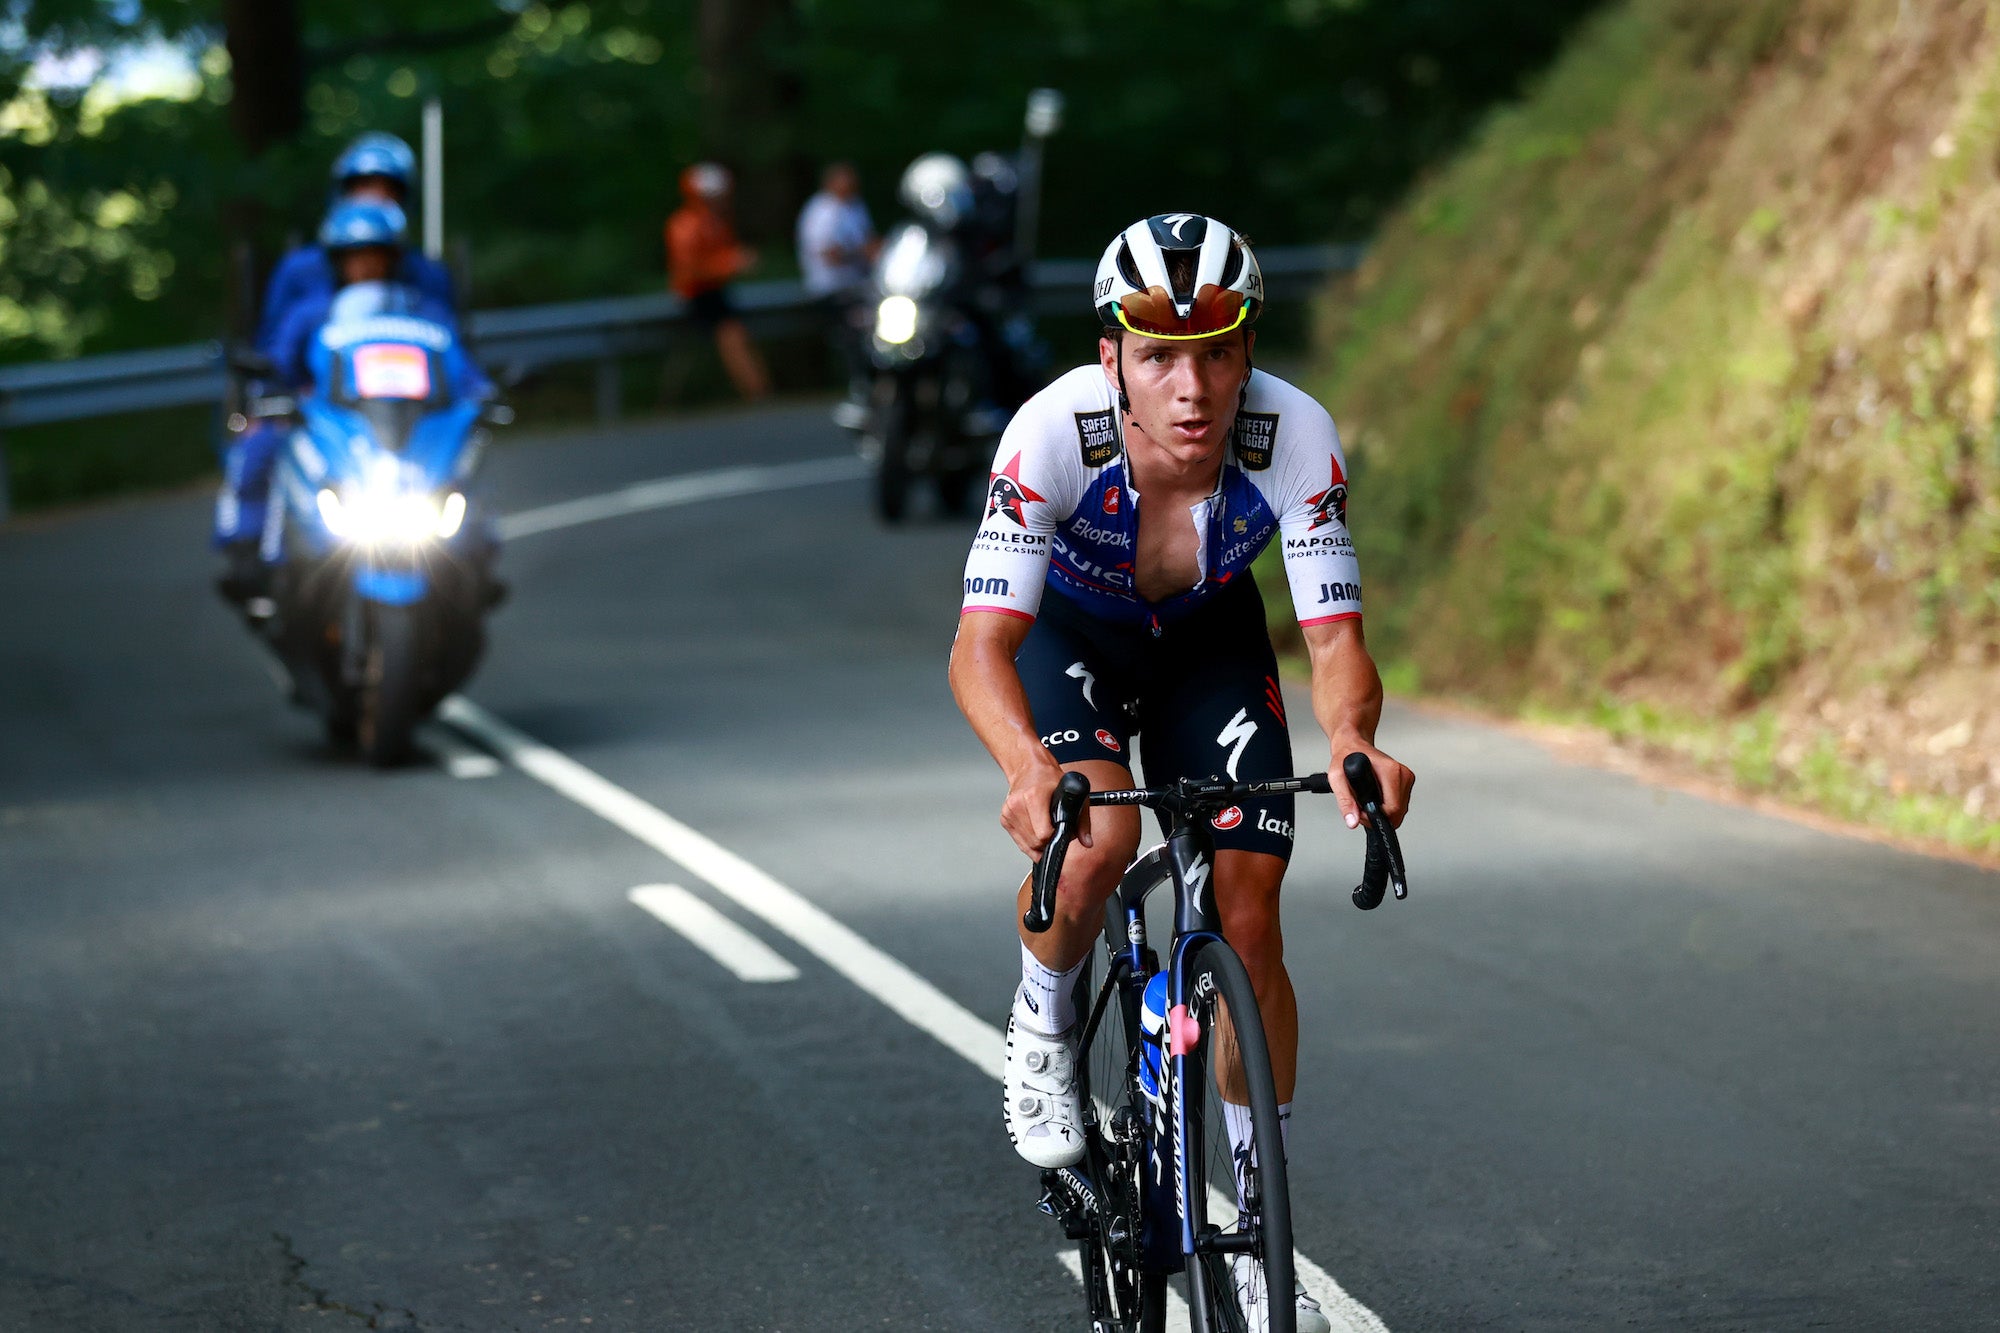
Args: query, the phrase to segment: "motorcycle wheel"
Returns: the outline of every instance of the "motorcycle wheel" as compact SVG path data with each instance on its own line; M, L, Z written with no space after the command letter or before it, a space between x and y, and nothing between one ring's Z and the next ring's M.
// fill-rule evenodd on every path
M374 767L385 768L404 764L410 755L415 727L420 717L418 648L415 619L409 607L376 607L372 616L373 633L366 655L358 709L356 736L363 758Z
M909 384L898 381L892 394L880 409L882 454L877 466L874 500L877 514L884 523L898 524L906 514L910 479L910 450L914 411L913 394Z

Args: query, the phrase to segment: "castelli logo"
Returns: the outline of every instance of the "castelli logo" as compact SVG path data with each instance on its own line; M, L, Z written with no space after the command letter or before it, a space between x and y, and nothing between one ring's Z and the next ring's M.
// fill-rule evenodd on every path
M1121 492L1119 488L1114 486L1107 489L1103 497L1102 506L1103 512L1108 515L1118 513L1121 505Z
M1096 732L1096 738L1100 744L1115 752L1122 752L1122 747L1114 735L1107 730L1099 728Z
M1232 806L1215 815L1212 821L1212 826L1219 830L1227 830L1232 829L1242 822L1243 813L1240 807Z

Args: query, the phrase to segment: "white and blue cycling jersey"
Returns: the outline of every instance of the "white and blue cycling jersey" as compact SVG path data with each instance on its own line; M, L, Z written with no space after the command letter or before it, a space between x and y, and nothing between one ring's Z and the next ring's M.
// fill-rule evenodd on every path
M1134 567L1141 497L1131 484L1112 387L1100 366L1092 363L1061 376L1022 407L1002 436L995 459L982 523L965 567L963 612L991 612L1035 619L1046 587L1098 619L1119 624L1161 626L1185 615L1247 573L1252 562L1273 540L1279 540L1298 621L1308 626L1361 615L1359 568L1346 523L1347 473L1337 431L1327 411L1300 389L1263 371L1253 371L1215 491L1189 511L1199 536L1200 581L1189 591L1159 602L1145 601L1135 591Z

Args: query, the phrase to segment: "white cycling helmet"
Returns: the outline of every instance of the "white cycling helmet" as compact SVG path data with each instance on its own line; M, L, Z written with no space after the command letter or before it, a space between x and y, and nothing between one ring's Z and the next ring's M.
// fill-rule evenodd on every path
M1189 213L1159 215L1134 223L1112 240L1095 271L1094 304L1102 325L1150 337L1177 340L1203 338L1244 326L1255 319L1263 303L1264 291L1259 266L1246 240L1215 218Z
M899 195L906 208L949 231L970 212L973 202L970 174L964 162L952 153L936 152L920 156L907 167L900 182Z

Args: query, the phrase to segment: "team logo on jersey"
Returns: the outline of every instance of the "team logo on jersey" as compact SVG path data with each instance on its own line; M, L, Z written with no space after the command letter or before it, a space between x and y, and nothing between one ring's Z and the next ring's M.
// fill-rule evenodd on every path
M1112 486L1105 491L1102 501L1102 510L1107 515L1115 515L1120 511L1122 498L1120 487Z
M1095 733L1096 739L1100 744L1114 752L1122 752L1122 746L1113 734L1107 730L1100 728Z
M1240 536L1244 534L1248 531L1248 518L1241 516L1237 516L1233 521L1232 525L1234 533Z
M1344 477L1337 458L1330 460L1331 470L1331 484L1327 489L1308 497L1307 502L1313 509L1308 532L1334 522L1345 524L1347 491Z
M1022 506L1027 502L1039 502L1044 498L1021 483L1019 476L1022 456L1018 453L1004 468L993 474L989 486L986 519L1002 514L1017 526L1027 527Z
M1272 462L1279 419L1279 414L1239 412L1234 427L1234 446L1239 465L1245 470L1261 471L1269 468Z
M1119 453L1113 412L1107 410L1099 413L1074 413L1083 464L1091 469L1108 465Z
M1234 828L1242 822L1243 812L1239 806L1230 806L1212 818L1212 826L1218 830L1226 831Z

